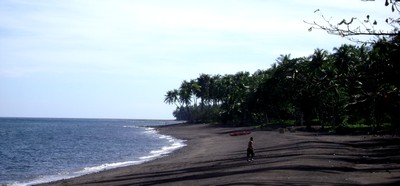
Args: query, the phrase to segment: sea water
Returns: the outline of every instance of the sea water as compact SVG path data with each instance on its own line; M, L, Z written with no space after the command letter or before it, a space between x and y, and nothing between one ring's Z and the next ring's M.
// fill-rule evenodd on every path
M62 179L69 178L113 168L138 164L164 156L173 151L184 146L184 141L168 136L159 134L152 126L166 125L176 123L176 121L101 119L61 119L39 118L0 118L0 185L29 185L48 182Z

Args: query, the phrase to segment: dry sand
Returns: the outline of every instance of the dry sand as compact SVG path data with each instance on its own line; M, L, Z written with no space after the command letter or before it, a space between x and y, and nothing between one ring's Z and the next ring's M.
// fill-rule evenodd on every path
M63 180L45 185L400 185L400 141L398 137L359 135L355 136L341 135L332 135L303 132L288 132L280 133L278 129L273 131L255 130L248 128L231 128L202 124L194 125L180 124L157 128L161 133L170 135L186 140L188 145L165 157L139 165L124 167L87 175L67 180ZM246 153L247 143L250 137L254 137L254 143L256 156L253 162L246 162ZM230 132L252 130L251 135L229 136Z

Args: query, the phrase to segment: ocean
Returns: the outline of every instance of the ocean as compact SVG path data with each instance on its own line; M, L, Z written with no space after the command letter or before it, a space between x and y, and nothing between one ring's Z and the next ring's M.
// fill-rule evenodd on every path
M151 120L105 119L65 119L43 118L0 118L0 185L30 185L75 177L108 169L138 164L164 156L179 148L185 146L184 141L170 136L160 134L152 127L156 126L174 124L178 121L159 120L161 121Z

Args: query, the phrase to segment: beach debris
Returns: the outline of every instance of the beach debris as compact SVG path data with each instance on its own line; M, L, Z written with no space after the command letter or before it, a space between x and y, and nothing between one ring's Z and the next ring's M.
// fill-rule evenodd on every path
M230 136L234 136L245 135L251 134L251 131L241 131L237 132L229 133Z

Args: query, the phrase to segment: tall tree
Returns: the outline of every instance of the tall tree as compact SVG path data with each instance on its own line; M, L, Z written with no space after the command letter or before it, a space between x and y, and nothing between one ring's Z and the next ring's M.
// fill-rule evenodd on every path
M177 108L179 107L177 103L178 103L179 98L178 94L179 96L179 93L177 89L172 90L168 91L167 90L167 94L165 96L164 102L168 104L175 104Z
M210 75L205 74L201 74L200 77L197 78L197 82L199 85L200 90L198 94L198 98L199 96L201 100L201 106L200 104L202 111L206 103L208 104L210 97L210 89L211 79Z

